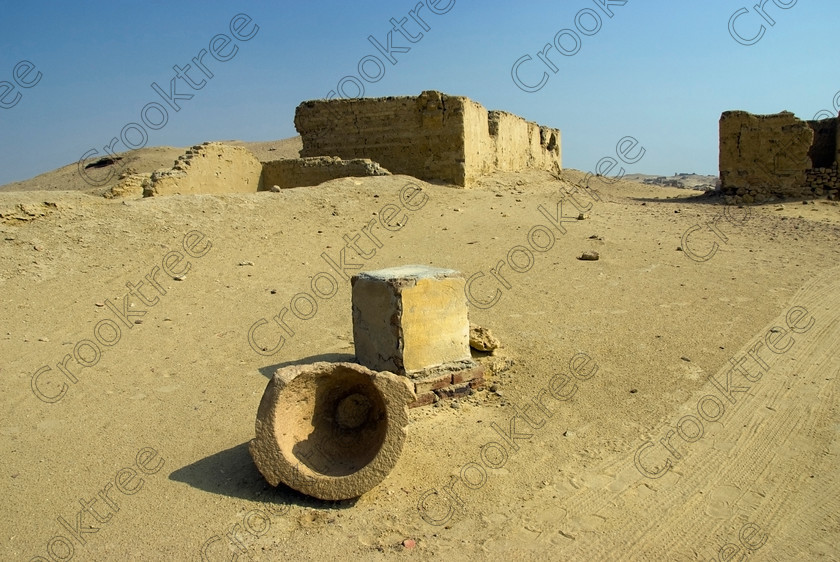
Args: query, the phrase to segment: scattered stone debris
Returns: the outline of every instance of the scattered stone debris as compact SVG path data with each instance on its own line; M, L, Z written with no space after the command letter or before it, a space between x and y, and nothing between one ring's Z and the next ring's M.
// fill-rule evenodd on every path
M516 364L516 361L510 357L496 356L489 361L484 363L484 364L493 376L497 376L506 371Z
M685 356L683 356L682 355L681 360L688 362L691 362L691 359Z
M599 253L595 251L585 251L576 259L584 261L595 261L599 260Z
M491 352L499 348L501 344L497 338L493 336L492 332L489 329L470 323L469 341L470 347L478 351L487 352Z
M254 263L251 261L243 261L238 264L240 266L254 266Z
M577 215L577 220L586 220L590 218L590 216L589 214L579 213L578 217Z
M273 185L270 189L271 192L277 193L281 191L281 188L277 185Z

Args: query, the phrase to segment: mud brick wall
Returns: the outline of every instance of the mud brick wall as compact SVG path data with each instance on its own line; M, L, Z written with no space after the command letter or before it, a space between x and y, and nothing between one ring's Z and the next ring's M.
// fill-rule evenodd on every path
M840 197L840 177L837 172L840 159L840 119L833 118L816 121L802 121L789 112L767 115L755 115L742 111L729 111L722 114L720 121L720 158L721 190L727 203L758 203L777 199L826 197L836 200Z
M395 174L405 174L424 179L438 179L463 185L465 175L463 138L465 101L469 106L469 99L442 95L435 92L425 92L417 97L397 97L307 101L297 106L294 123L303 140L302 157L321 156L337 156L344 159L368 158L377 162Z
M288 188L306 186L315 186L329 180L351 176L356 177L390 175L389 171L383 168L379 164L368 159L361 159L343 160L337 157L311 157L305 158L277 160L263 163L261 183L266 190L276 185L282 188Z
M183 194L196 194L249 193L261 190L260 179L262 171L262 165L254 155L244 148L231 146L216 142L208 142L189 148L185 154L179 157L171 170L160 170L153 173L149 181L144 187L144 196Z
M337 155L342 158L368 158L377 162L395 174L406 174L426 180L439 180L466 187L472 186L478 177L496 170L518 171L528 168L559 170L561 165L560 130L540 126L506 112L488 112L483 106L462 96L452 96L433 91L427 91L416 97L365 98L348 100L319 100L303 102L296 110L295 125L303 140L302 157Z
M806 192L806 175L812 164L809 154L814 138L814 130L805 122L786 112L770 115L754 115L744 111L729 111L723 113L720 120L720 156L721 192L743 203L761 202L776 198L799 197Z

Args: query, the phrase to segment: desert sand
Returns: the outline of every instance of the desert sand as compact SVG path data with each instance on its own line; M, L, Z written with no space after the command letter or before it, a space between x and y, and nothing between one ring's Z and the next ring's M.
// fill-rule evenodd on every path
M574 170L493 174L472 190L432 184L406 176L350 178L272 193L107 199L80 181L72 166L0 189L0 252L2 416L0 427L3 511L0 560L135 560L424 559L708 560L749 554L751 560L839 560L840 535L840 385L840 206L823 200L731 208L700 192L621 181L592 181L597 198L579 194L585 217L566 202L562 234L540 209L556 214L562 194L585 176ZM269 377L282 365L353 359L349 281L341 280L335 297L320 300L308 319L286 315L291 333L276 354L258 354L248 342L249 328L280 313L322 271L330 271L322 252L337 260L346 236L356 234L410 183L421 186L428 199L397 231L376 230L382 243L369 258L349 257L365 270L420 263L486 275L473 285L481 299L501 295L494 307L470 307L470 321L491 329L504 346L495 355L475 354L492 367L485 388L467 398L411 410L403 456L383 483L356 500L325 502L264 482L248 452L256 411ZM516 246L526 246L533 226L546 225L556 239L522 274L504 266L504 286L490 272ZM184 149L161 147L130 155L132 168L140 172L168 165ZM294 140L262 144L260 159L297 155ZM92 365L63 374L58 364L73 351ZM689 240L695 256L718 250L706 261L693 261L681 247L683 233L697 224ZM272 346L283 332L265 325L258 336ZM600 253L598 262L576 259L589 249ZM732 371L731 358L754 380ZM705 226L714 220L723 238ZM89 346L97 335L109 345ZM525 253L513 257L525 270Z

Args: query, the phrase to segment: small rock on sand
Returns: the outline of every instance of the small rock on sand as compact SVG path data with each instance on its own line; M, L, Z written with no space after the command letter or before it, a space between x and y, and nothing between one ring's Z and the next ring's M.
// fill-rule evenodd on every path
M469 343L472 348L479 351L488 352L492 351L500 347L500 343L498 339L493 336L490 330L474 324L470 324Z

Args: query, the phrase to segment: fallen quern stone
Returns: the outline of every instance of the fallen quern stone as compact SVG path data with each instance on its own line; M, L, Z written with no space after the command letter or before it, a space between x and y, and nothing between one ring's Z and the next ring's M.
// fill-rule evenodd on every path
M267 385L258 410L256 421L256 437L250 443L249 450L259 471L272 486L282 483L305 494L324 500L343 500L360 496L380 483L395 466L402 450L408 418L408 404L416 400L412 386L406 378L387 372L377 372L357 364L320 362L312 364L280 368Z

